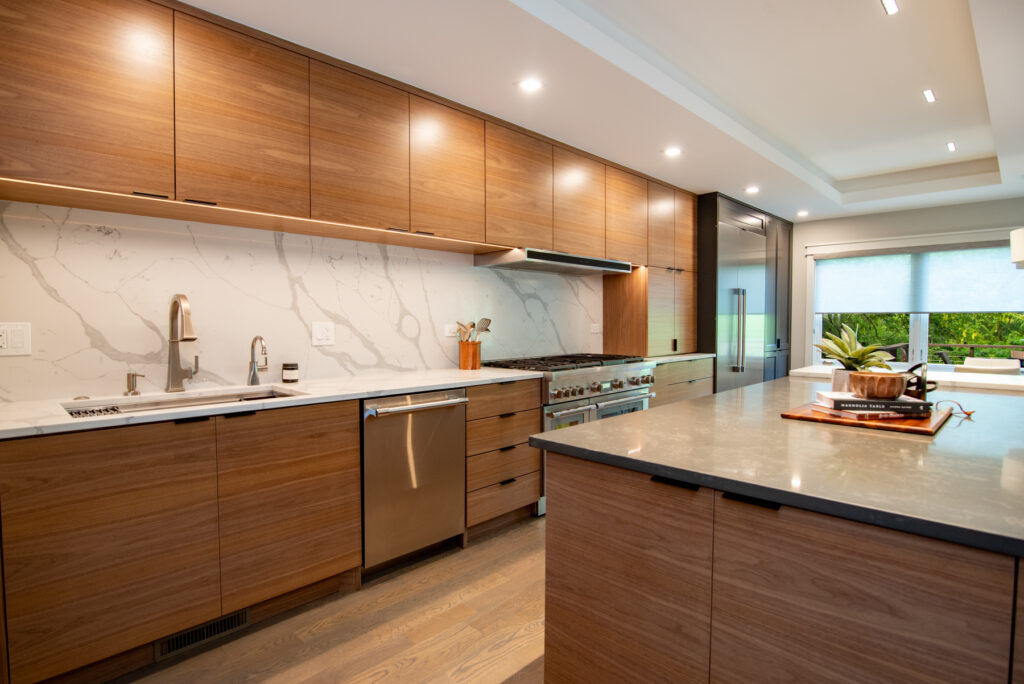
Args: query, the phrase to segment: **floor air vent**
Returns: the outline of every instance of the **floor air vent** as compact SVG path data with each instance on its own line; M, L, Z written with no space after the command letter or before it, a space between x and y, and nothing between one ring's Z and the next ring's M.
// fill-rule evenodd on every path
M245 627L248 623L248 615L246 609L215 620L160 640L155 643L155 657L158 661L178 654L203 644L211 640Z

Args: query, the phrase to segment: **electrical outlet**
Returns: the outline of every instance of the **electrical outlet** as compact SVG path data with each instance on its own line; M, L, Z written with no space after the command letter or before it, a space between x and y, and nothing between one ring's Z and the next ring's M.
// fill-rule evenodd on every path
M335 325L331 322L312 322L312 329L311 344L314 346L331 346L335 344Z
M27 322L12 322L8 323L0 323L0 356L30 356L32 352L31 339L31 324Z
M457 324L444 324L444 337L458 337L458 328Z
M0 328L0 351L7 350L8 346L7 337L8 334L6 330Z
M593 323L590 327L590 332L593 334L597 334L601 333L601 324Z

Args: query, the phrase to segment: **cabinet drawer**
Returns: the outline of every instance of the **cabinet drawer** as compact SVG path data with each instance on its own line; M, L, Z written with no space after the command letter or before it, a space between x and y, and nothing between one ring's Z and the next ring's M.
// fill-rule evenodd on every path
M713 378L705 378L704 379L694 380L667 385L658 384L655 394L657 396L649 401L649 409L669 403L710 395L713 393Z
M466 426L466 455L478 454L526 442L529 436L541 431L541 412L539 408L528 411L504 414L489 418L467 421Z
M467 408L467 420L474 420L512 412L522 411L537 408L541 405L540 396L540 380L525 380L508 383L498 383L487 385L467 387L467 397L469 401Z
M662 364L657 367L654 372L658 386L663 386L697 379L712 378L714 358L707 358L690 361L682 361Z
M540 498L541 476L539 470L516 478L505 484L497 484L474 491L467 494L466 525L470 527L516 509L536 502Z
M512 448L484 453L468 457L466 467L466 491L473 491L499 482L535 471L540 470L541 457L540 450L527 444L520 444Z

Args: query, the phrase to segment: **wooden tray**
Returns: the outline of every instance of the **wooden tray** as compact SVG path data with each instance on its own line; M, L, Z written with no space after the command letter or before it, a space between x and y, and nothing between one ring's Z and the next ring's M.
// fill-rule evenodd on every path
M783 418L835 424L916 434L933 435L938 431L950 416L953 408L946 408L934 411L929 418L899 419L869 420L860 420L829 415L812 409L813 404L809 403L781 413Z

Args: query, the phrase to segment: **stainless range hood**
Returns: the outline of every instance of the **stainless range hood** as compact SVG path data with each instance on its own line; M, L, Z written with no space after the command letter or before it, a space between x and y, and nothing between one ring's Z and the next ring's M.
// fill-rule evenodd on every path
M592 275L604 273L632 273L632 264L628 262L569 254L531 248L518 248L509 250L475 255L475 266L552 272L577 275Z

